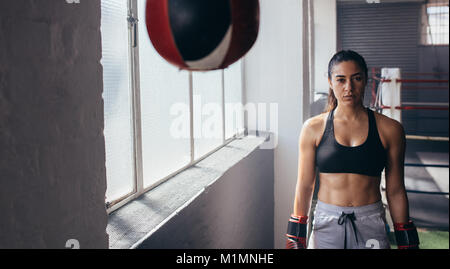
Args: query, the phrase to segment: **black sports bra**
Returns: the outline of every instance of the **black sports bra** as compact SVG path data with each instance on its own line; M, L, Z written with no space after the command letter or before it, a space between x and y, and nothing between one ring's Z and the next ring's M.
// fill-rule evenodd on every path
M328 116L324 133L320 143L316 150L316 164L320 173L353 173L379 177L385 166L386 158L386 152L381 142L378 132L375 119L374 112L366 107L369 120L369 129L367 139L363 144L354 147L341 145L335 140L333 121L335 108L330 112Z

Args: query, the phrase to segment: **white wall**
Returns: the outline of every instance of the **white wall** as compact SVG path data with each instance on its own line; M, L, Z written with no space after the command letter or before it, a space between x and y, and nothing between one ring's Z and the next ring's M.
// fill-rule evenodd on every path
M260 0L261 14L260 13L261 22L259 36L255 45L246 57L244 65L245 75L245 94L244 99L247 104L265 103L267 107L271 103L278 103L278 138L274 154L274 197L275 201L274 212L274 238L275 248L285 248L285 235L289 216L293 209L293 203L297 174L298 146L298 139L301 127L305 119L303 111L309 111L309 107L303 105L304 101L309 105L309 89L303 89L303 71L307 72L309 68L303 68L303 55L308 51L302 47L303 16L302 1L294 0Z
M328 85L327 78L328 62L335 53L337 48L337 19L336 0L314 0L314 45L315 43L314 50L315 76L313 88L315 92L323 92L328 93L329 86Z

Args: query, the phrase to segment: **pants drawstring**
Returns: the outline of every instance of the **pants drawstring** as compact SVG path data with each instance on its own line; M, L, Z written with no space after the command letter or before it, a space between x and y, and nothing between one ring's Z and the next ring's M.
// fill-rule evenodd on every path
M354 222L356 219L354 212L348 214L344 212L342 212L342 213L338 220L338 224L340 225L344 225L344 249L348 248L346 244L347 242L346 238L347 236L346 226L347 220L350 220L354 233L357 244L358 242L357 233L355 224Z

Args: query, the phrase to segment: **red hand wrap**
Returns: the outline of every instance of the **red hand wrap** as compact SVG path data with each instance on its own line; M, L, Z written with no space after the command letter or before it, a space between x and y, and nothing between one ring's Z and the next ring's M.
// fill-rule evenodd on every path
M301 216L293 215L292 213L291 217L291 221L296 222L303 224L307 224L308 216Z
M415 228L413 223L411 220L405 223L394 223L394 230L402 231L407 230L411 230Z
M290 238L288 238L286 244L286 249L306 249L306 238L297 238L297 241Z
M286 247L288 249L306 249L306 239L307 223L308 217L306 216L299 216L292 214L289 220L287 234L286 233L287 238Z
M418 235L417 230L413 222L411 220L406 223L394 223L394 228L398 249L419 249L419 244L420 244Z

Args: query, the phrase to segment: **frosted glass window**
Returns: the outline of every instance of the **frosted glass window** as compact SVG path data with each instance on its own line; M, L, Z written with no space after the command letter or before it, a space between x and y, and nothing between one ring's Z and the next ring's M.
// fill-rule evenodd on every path
M134 188L133 141L130 88L130 73L128 47L127 1L119 0L110 0L108 1L101 1L101 25L102 47L102 56L101 63L103 67L103 78L104 90L103 94L104 104L104 116L105 124L104 128L106 157L106 168L107 182L106 201L113 201L133 192Z
M242 91L242 74L241 61L240 61L228 67L224 72L225 105L225 139L228 139L239 132L241 132L244 127L243 116Z
M449 0L432 0L427 2L427 4L423 5L422 12L422 43L430 45L449 45Z
M142 140L144 188L150 186L165 177L186 165L190 162L190 135L189 92L189 73L185 71L180 71L175 67L165 61L155 50L150 41L145 25L145 1L138 1L138 7L140 26L139 31L140 85L141 104Z
M449 6L433 6L427 8L428 18L429 23L428 34L428 40L427 40L429 44L449 44Z
M217 71L201 72L193 72L193 92L194 136L194 160L209 152L223 143L222 109L222 70Z

